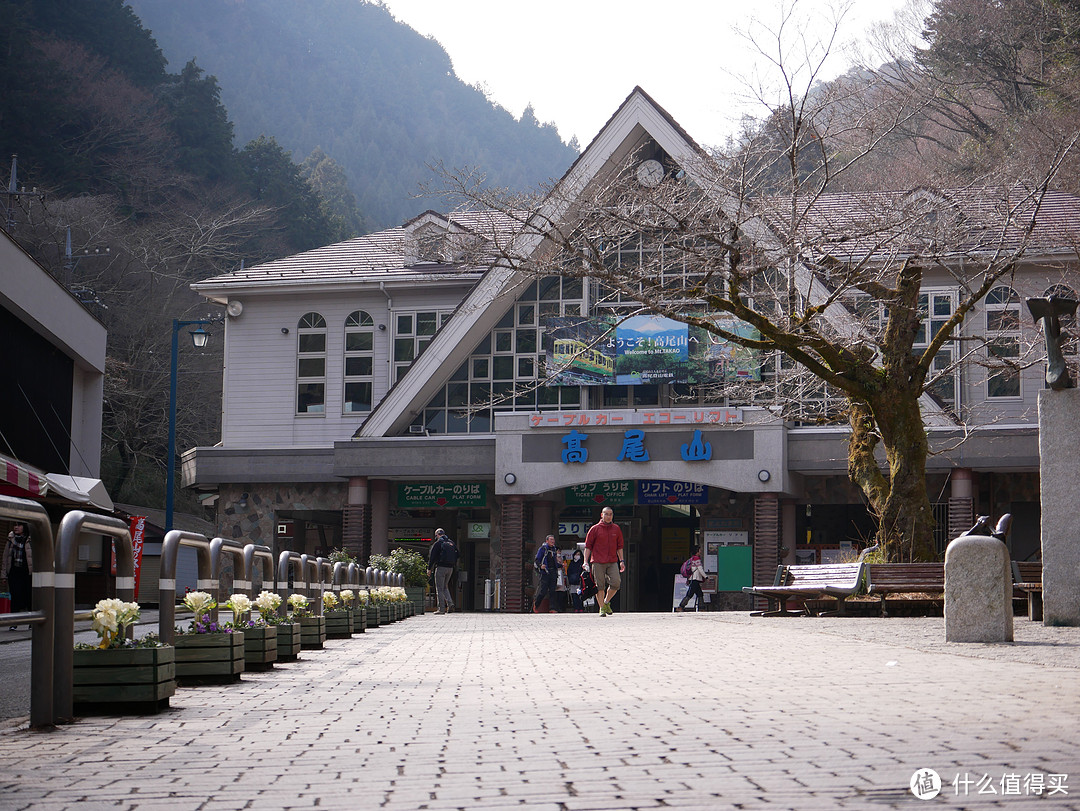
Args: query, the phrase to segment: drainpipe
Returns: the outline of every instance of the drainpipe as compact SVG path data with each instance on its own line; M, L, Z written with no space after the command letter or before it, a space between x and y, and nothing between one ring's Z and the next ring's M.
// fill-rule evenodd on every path
M392 328L393 324L392 319L392 298L385 288L384 281L379 281L379 288L387 300L387 330L390 334L388 338L387 363L387 379L386 381L387 391L393 386L393 341L392 336L393 332Z

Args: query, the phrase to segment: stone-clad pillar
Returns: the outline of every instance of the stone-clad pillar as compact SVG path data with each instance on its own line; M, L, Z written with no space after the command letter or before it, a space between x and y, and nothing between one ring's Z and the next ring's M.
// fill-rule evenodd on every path
M505 498L501 506L501 535L503 555L503 565L502 578L506 612L519 613L525 611L524 576L524 551L527 540L525 536L525 505L523 495L510 495Z
M558 529L553 523L553 501L539 500L530 502L532 512L531 535L532 546L535 551L543 542L548 534L554 534L558 540Z
M384 555L388 554L389 540L389 528L390 502L389 481L382 479L372 479L371 484L371 492L370 553Z
M755 495L753 517L754 525L753 548L753 585L771 585L774 580L779 558L778 551L781 536L780 505L778 496L773 493L763 493ZM766 598L754 597L755 609L765 608L767 604Z
M362 562L367 560L370 544L370 508L368 494L368 481L366 477L353 477L349 479L347 503L344 510L342 532L342 539L344 550Z

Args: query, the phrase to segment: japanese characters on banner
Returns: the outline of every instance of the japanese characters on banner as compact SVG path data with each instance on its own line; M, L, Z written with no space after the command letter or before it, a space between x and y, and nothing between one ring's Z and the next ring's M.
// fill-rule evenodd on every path
M445 508L484 507L487 503L487 486L483 483L447 483L412 482L398 484L397 506L401 508Z
M711 381L760 380L761 352L742 347L710 331L655 314L646 314L621 319L616 315L552 317L547 319L544 337L547 367L556 371L548 385L636 385L666 383L702 383ZM730 335L755 339L760 337L755 328L729 315L713 315L710 321Z
M132 541L134 565L134 601L138 601L141 567L141 561L144 543L147 518L143 516L132 516L130 519L129 528ZM112 575L117 575L117 565L115 541L113 541L111 547L111 563L110 570Z
M575 485L566 488L565 499L567 506L591 506L595 505L612 506L640 504L682 505L689 504L708 504L708 486L696 483L684 482L642 480L636 482L629 480L621 480Z

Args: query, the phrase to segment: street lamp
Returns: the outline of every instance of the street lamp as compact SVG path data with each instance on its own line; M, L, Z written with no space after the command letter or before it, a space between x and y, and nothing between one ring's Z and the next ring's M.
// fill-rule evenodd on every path
M190 333L195 348L202 348L206 346L210 334L201 327L214 322L208 319L188 320L173 319L171 346L170 403L167 470L166 475L166 503L165 532L171 531L173 527L175 466L176 462L176 413L178 362L178 335L181 328L188 326L197 326Z

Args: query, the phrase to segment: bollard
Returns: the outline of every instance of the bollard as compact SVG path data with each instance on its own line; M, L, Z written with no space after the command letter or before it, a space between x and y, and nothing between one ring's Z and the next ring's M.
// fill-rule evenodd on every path
M288 612L287 600L290 590L288 583L290 571L294 574L292 590L306 595L307 585L305 569L306 557L292 551L282 551L279 557L278 574L278 592L283 601L279 609L280 616L285 617Z
M9 496L0 496L0 516L26 523L29 529L34 568L31 578L32 592L30 615L21 615L19 621L31 621L31 686L30 727L35 728L50 726L57 722L54 710L55 663L54 658L55 622L55 552L53 530L46 511L38 502ZM10 624L12 620L10 616L0 615L0 624Z
M117 562L116 593L119 600L132 601L134 596L134 552L128 524L118 519L79 511L66 513L60 524L57 543L55 590L54 596L55 620L53 663L53 715L61 722L71 721L74 713L73 682L74 652L74 571L78 539L84 532L111 536L115 542Z
M967 535L956 538L947 546L945 560L945 629L947 642L1013 642L1012 582L1009 555L1005 544L995 538L979 535Z
M181 545L195 548L197 558L197 589L216 592L217 584L211 577L212 567L209 541L204 535L180 530L170 530L163 540L160 562L159 595L159 638L162 643L175 645L176 571L177 554Z
M268 546L249 543L243 549L244 580L248 583L249 595L252 599L258 597L257 590L254 584L254 572L256 560L261 564L261 589L267 589L267 583L271 588L267 590L273 590L274 584L274 572L272 550Z
M222 554L230 555L241 568L244 564L244 548L238 541L216 537L210 541L211 573L211 578L217 585L213 596L216 601L220 600L220 588L222 569ZM245 577L239 578L234 577L234 592L250 592L250 583ZM217 620L217 609L215 608L213 620Z

